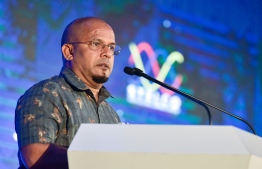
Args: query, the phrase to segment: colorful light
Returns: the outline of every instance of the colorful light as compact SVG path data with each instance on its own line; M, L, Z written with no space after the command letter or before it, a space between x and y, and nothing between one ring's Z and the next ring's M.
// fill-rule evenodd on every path
M134 43L130 43L129 48L131 52L131 54L129 58L129 63L134 65L140 69L145 72L145 70L143 62L140 54L144 51L147 55L152 68L152 71L157 80L164 82L165 79L169 72L169 71L174 63L176 62L180 63L180 64L184 62L184 58L182 54L179 52L175 51L170 54L169 55L164 63L160 69L159 65L157 61L157 57L151 46L147 43L145 42L141 42L141 43L137 45ZM173 92L166 89L158 85L159 84L152 83L146 79L142 78L140 78L140 80L143 86L149 90L155 91L159 89L160 87L160 91L171 95ZM182 83L183 79L182 75L177 75L173 82L172 86L179 88Z

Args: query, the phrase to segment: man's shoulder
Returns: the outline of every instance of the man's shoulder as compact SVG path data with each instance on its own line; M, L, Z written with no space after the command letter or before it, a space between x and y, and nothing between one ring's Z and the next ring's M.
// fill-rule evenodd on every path
M48 79L43 80L35 84L27 90L23 96L27 95L44 94L46 93L47 94L53 91L56 91L60 89L65 83L65 81L63 77L59 76L56 75Z
M34 106L40 107L44 104L41 103L48 102L55 102L61 98L60 95L60 89L63 88L62 85L66 81L60 76L53 76L53 77L41 81L35 84L27 90L25 92L19 99L18 98L16 112L18 112L22 110L21 108L23 107ZM26 110L28 109L23 109Z
M54 87L58 85L59 84L63 83L64 80L63 77L57 75L55 76L54 76L48 79L43 79L45 80L40 81L32 86L31 88L38 87Z

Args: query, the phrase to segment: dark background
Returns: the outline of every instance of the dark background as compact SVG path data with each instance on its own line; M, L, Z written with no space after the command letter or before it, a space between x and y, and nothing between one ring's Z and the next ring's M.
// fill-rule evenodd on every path
M183 97L163 90L158 87L151 91L151 84L145 85L140 78L123 74L124 66L137 67L154 77L161 76L165 83L172 84L178 76L181 80L181 84L176 83L179 89L244 118L252 124L259 136L262 136L261 106L262 102L262 58L261 54L262 48L262 5L260 0L194 0L174 0L166 1L154 0L150 1L144 0L139 1L121 0L104 1L100 0L49 1L27 0L0 0L0 151L0 168L17 168L18 162L16 157L17 149L16 137L14 127L14 112L17 100L30 86L39 81L50 77L59 74L62 64L60 48L60 41L63 30L67 24L76 18L86 16L97 16L107 21L115 31L117 44L122 48L120 55L115 57L115 67L109 82L105 84L115 98L108 100L116 110L124 123L135 124L161 124L208 125L207 113L202 107ZM211 108L213 124L218 125L232 125L247 131L251 132L247 125L240 121ZM179 52L184 61L178 62L171 61L169 68L167 58L176 57L170 55L174 52ZM136 55L131 52L131 45L138 50L137 45L145 43L149 46L140 48L140 52ZM173 111L172 106L177 105L181 100L181 105ZM168 74L160 73L167 68ZM135 100L129 99L128 91ZM176 98L175 102L171 102L169 98ZM143 60L140 65L138 59Z

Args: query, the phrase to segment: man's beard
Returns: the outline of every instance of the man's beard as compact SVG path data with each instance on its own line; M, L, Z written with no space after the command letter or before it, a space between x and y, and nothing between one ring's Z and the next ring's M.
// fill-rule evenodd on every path
M100 84L102 84L108 81L109 78L105 76L100 76L94 75L93 77L92 75L92 80L97 83Z

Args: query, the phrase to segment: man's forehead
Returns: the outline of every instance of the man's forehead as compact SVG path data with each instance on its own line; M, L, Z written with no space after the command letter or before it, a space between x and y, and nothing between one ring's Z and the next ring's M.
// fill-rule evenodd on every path
M91 39L105 39L113 41L115 40L115 36L113 31L109 29L104 29L96 28L98 29L91 30L91 31L87 33L87 37Z
M75 40L73 41L82 40L87 40L102 39L106 41L111 41L108 43L115 42L115 37L114 33L112 29L106 22L98 20L86 20L88 21L83 21L79 23L75 23L74 28L72 34L75 38L74 38Z
M99 21L90 21L82 22L79 26L83 29L89 29L90 32L96 29L102 29L109 30L113 31L110 25L109 25L105 22L101 21L97 20Z

